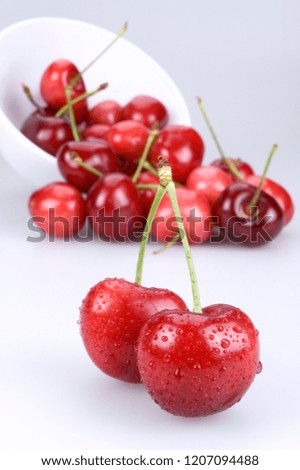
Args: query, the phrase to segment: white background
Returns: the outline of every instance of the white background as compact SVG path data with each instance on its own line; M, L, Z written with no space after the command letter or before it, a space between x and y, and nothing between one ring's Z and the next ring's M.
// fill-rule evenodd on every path
M0 371L0 440L2 448L201 449L235 449L239 448L292 449L298 446L300 437L299 372L299 217L297 212L292 222L275 241L259 249L205 245L192 248L204 305L220 302L236 305L247 313L260 331L261 355L264 369L240 403L226 412L202 419L187 419L175 417L164 412L149 398L142 386L121 383L103 375L89 360L82 345L77 322L80 303L90 286L109 275L133 280L138 245L109 245L102 243L27 243L27 200L34 187L15 173L0 158L1 284ZM280 144L269 174L288 188L298 207L300 158L299 120L300 100L300 4L295 0L242 2L238 1L137 1L95 0L64 2L59 1L41 2L19 0L9 2L0 18L1 28L17 20L37 16L65 16L92 22L116 32L127 18L130 26L127 38L152 55L171 75L180 88L190 108L193 124L206 140L206 164L217 155L194 101L195 95L201 95L225 149L230 155L245 158L260 173L272 143ZM149 246L146 258L144 285L171 288L193 305L183 251L177 246L156 258Z

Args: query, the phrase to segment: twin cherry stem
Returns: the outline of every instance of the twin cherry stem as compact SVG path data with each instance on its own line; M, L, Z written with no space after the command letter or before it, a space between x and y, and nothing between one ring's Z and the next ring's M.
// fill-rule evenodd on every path
M198 313L202 313L197 278L195 273L195 269L189 244L180 211L176 194L176 189L172 177L171 168L166 161L163 164L159 163L158 172L160 183L157 188L155 197L149 212L142 238L138 257L135 282L140 285L142 280L142 275L144 259L146 247L150 234L151 227L159 205L166 193L168 193L176 220L178 229L178 234L182 242L189 271L194 302L193 311Z
M226 157L214 130L209 120L201 98L197 97L197 100L199 108L202 113L203 117L208 128L216 145L220 155L222 159L228 167L233 175L239 180L243 181L243 178L236 166L234 162L230 159Z
M82 94L71 100L71 105L73 106L80 102L81 101L86 99L90 97L107 88L109 83L105 82L97 87L96 89L89 92L82 93ZM63 106L56 112L55 117L60 117L66 113L68 112L68 104L67 104Z
M158 129L158 125L159 124L155 123L147 139L142 155L139 160L138 165L134 174L132 178L132 182L135 183L140 175L141 172L145 166L146 161L151 147L155 141L157 137L159 132Z

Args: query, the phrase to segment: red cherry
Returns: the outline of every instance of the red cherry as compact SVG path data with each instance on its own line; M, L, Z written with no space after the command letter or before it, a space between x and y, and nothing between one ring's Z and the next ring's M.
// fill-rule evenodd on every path
M142 212L144 217L147 218L150 209L155 196L156 191L152 189L139 189L138 193L141 201L142 207ZM142 171L137 180L137 184L158 185L159 183L159 177L146 171Z
M282 209L284 213L285 220L285 224L288 224L292 218L294 213L294 206L293 201L289 193L280 185L274 181L268 178L266 178L263 184L262 189L268 194L274 198ZM256 175L251 175L246 178L246 182L256 187L258 187L260 183L261 177Z
M123 109L122 118L126 120L133 120L139 122L143 124L148 128L152 128L155 123L158 123L159 128L163 128L167 124L168 120L168 114L167 110L163 104L158 100L150 96L144 95L138 95L131 100L125 105Z
M110 145L115 153L132 163L140 158L144 149L149 133L148 129L142 124L131 120L119 122L113 125L104 137L105 139Z
M112 173L101 178L93 185L88 194L87 201L87 209L88 219L93 229L94 233L102 239L109 241L123 241L127 240L136 241L141 237L145 220L142 216L142 208L137 189L128 176L121 173Z
M119 164L118 159L105 141L99 141L79 142L71 141L61 146L57 154L57 160L60 171L66 180L78 188L81 192L87 192L98 179L98 177L77 164L72 155L74 152L81 158L83 162L94 168L104 174L116 172L119 170Z
M111 126L121 120L122 116L122 108L120 104L115 101L111 100L107 100L100 102L93 107L88 113L88 120L89 124L99 124Z
M192 170L201 164L204 152L204 145L201 137L195 130L189 127L177 125L168 126L168 127L161 131L156 141L150 151L150 158L153 165L156 166L159 157L161 156L167 159L172 168L173 180L183 184L186 182L188 176Z
M186 185L188 189L194 190L194 191L205 196L212 205L217 199L226 187L230 185L232 181L231 177L225 172L219 168L211 165L209 166L201 166L196 168L192 171L188 177Z
M41 228L47 233L56 237L63 237L72 235L77 233L83 225L86 217L85 206L85 202L80 192L74 187L68 183L62 182L54 182L34 192L29 199L29 211L34 220L35 225Z
M39 147L51 155L55 156L60 146L66 142L73 139L72 131L69 125L65 119L56 117L46 109L44 110L37 110L30 114L25 120L21 128L21 132L31 141Z
M228 160L232 161L235 165L239 172L241 176L244 180L249 176L253 174L254 174L254 172L251 166L247 163L240 159L235 159L229 158ZM223 170L224 171L230 176L232 181L239 181L232 173L227 164L221 158L215 160L210 164Z
M243 396L253 381L256 374L261 371L261 364L259 360L259 344L257 331L248 316L236 307L224 304L216 304L203 309L203 314L179 310L159 312L149 319L140 332L137 351L138 365L142 381L151 396L160 407L173 414L187 417L206 416L226 409L238 402Z
M194 244L204 242L209 238L211 230L211 206L205 197L195 192L185 188L179 187L176 191L179 206L188 240L189 242ZM153 221L151 229L151 233L158 241L166 243L172 240L177 235L177 225L171 203L168 195L165 195L159 206Z
M103 139L105 134L109 129L110 127L106 125L102 124L94 124L87 127L83 130L82 137L85 140L91 141L96 140Z
M111 279L107 278L97 284L91 289L82 303L80 323L82 338L86 349L93 362L105 373L115 378L129 382L140 382L140 375L137 367L135 346L140 329L151 316L162 309L186 308L185 304L181 298L167 289L147 288L129 282L122 279Z
M57 111L66 104L65 89L70 85L72 78L76 77L79 72L76 66L71 62L62 58L61 60L56 60L47 67L42 76L40 84L40 91L43 98L51 109ZM81 100L73 106L75 117L78 123L82 122L86 118L88 110L87 105L87 100ZM78 79L71 92L71 99L74 99L87 91L82 77Z
M213 206L213 212L218 221L217 224L224 233L224 239L234 243L252 246L260 245L270 241L279 234L284 225L284 215L282 209L273 197L262 191L256 204L257 210L251 213L248 207L256 191L255 187L243 182L235 182L226 188Z

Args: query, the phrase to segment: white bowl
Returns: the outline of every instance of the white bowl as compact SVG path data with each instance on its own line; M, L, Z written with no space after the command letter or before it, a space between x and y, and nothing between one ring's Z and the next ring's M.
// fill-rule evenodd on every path
M21 90L21 82L26 83L31 89L35 97L39 100L39 82L44 69L54 60L64 58L72 60L80 70L91 60L114 38L115 34L96 26L70 19L56 18L36 18L19 22L3 30L0 34L0 149L3 156L16 171L37 185L41 186L52 181L62 179L57 167L55 158L40 149L20 133L19 129L23 121L34 109ZM176 85L166 72L150 57L139 48L122 38L85 74L84 78L88 89L92 90L101 83L109 81L109 88L90 99L91 104L104 99L114 99L124 104L136 94L149 94L163 101L170 114L170 123L190 125L190 116L183 98Z

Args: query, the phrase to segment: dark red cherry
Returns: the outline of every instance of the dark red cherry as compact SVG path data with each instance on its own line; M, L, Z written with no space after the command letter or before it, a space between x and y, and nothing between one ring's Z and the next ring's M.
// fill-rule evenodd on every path
M85 221L86 215L85 201L78 189L68 183L62 182L55 182L43 187L36 191L30 196L29 203L29 211L34 220L35 225L41 228L47 233L56 237L63 237L72 235L77 233L83 225Z
M213 213L217 220L217 224L224 233L224 239L233 243L251 246L255 246L264 244L272 240L279 234L284 225L284 215L283 211L275 199L262 190L255 208L251 212L249 205L256 191L255 187L243 182L235 182L226 188L213 206Z
M115 101L111 100L107 100L100 102L90 109L88 113L88 120L89 124L99 124L111 126L121 120L122 116L122 108L120 104Z
M127 241L125 240L135 241L139 240L142 234L145 220L142 215L142 209L141 204L135 184L131 180L129 176L121 173L112 173L101 178L93 185L88 194L87 201L87 209L88 219L91 224L94 233L100 238L107 241Z
M202 139L198 133L191 127L176 125L168 126L168 127L161 131L156 141L150 151L150 159L153 165L156 166L158 158L161 156L167 159L172 168L173 180L183 184L186 182L188 176L192 170L201 164L204 152L204 144Z
M113 125L104 137L116 154L132 163L139 160L143 152L149 133L148 129L143 124L130 120L126 121L121 121Z
M28 116L22 124L21 131L26 137L39 147L51 155L55 156L60 146L65 143L73 139L72 131L67 121L63 118L57 118L52 113L47 110L36 110Z
M229 160L231 160L235 165L241 175L242 178L245 179L249 176L253 174L254 174L254 172L251 166L247 163L239 158L238 159L234 159L230 158ZM234 176L226 163L221 158L215 160L210 164L223 170L224 171L231 177L232 181L238 181L236 177Z
M166 289L148 288L120 279L111 279L107 278L94 286L89 292L83 301L80 311L80 320L81 334L86 349L93 362L105 373L115 378L129 382L140 382L140 375L137 367L136 354L136 343L140 329L151 316L162 309L186 308L184 301L174 293Z
M203 309L202 314L182 310L164 311L152 316L142 328L139 335L137 351L138 365L142 381L152 398L163 409L175 415L189 417L206 416L226 409L239 402L262 367L259 361L259 348L258 333L249 317L238 308L224 304L216 304Z
M102 173L107 174L119 171L119 163L118 159L106 142L101 140L87 142L83 141L79 142L73 141L67 143L60 147L57 156L58 166L62 174L67 181L75 186L82 192L87 192L98 179L96 175L78 165L74 158L74 153L78 155L82 160L85 163Z
M139 122L143 124L148 128L152 128L155 123L159 124L159 128L163 128L167 124L168 120L168 113L166 107L157 99L150 96L144 95L138 95L129 101L124 107L122 113L122 119L129 120L133 120Z
M42 76L40 84L40 91L43 98L51 109L57 111L66 104L66 99L65 90L70 84L72 78L76 77L79 72L76 66L68 60L61 59L53 62L47 67ZM88 109L86 98L73 106L75 116L77 123L83 122L87 116ZM71 92L71 100L86 92L84 81L81 76L76 82Z
M103 139L105 134L106 134L110 127L106 125L102 124L94 124L85 128L82 133L82 138L87 141Z
M143 214L144 217L147 218L150 209L155 196L156 191L153 189L139 189L138 191L142 206ZM137 180L137 184L152 185L158 185L159 181L158 176L157 176L146 171L142 171Z

